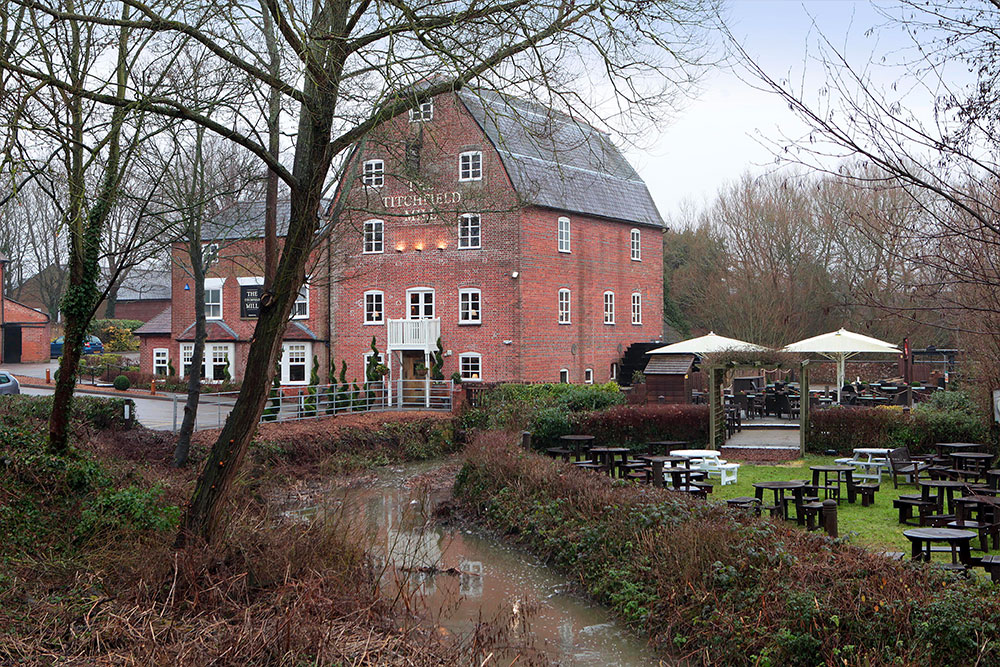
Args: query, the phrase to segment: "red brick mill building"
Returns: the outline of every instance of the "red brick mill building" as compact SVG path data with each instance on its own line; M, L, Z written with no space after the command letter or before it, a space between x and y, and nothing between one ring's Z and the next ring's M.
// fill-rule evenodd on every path
M436 96L413 113L390 121L366 141L356 164L357 177L337 193L350 211L341 236L315 255L303 318L291 321L284 345L305 344L283 354L283 383L307 381L313 354L318 358L323 382L330 359L347 361L347 378L362 381L373 335L394 380L421 378L419 365L430 366L439 336L444 350L444 376L459 372L465 381L603 382L615 378L625 349L632 343L659 340L662 329L662 220L643 182L606 135L590 126L529 102L465 90ZM262 206L246 205L247 226L229 235L230 252L220 244L220 260L210 274L222 293L210 330L208 356L233 353L232 376L239 379L254 321L244 310L245 288L261 272L249 269L261 248ZM175 270L171 325L144 332L143 366L153 367L154 345L174 359L193 329L193 296ZM289 352L310 357L304 368L287 368Z

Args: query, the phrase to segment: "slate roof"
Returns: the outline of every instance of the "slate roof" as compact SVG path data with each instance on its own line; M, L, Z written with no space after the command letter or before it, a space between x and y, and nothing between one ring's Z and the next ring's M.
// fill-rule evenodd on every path
M202 238L204 242L215 241L263 238L266 200L262 199L251 201L239 201L228 206L203 225ZM277 204L276 227L277 237L284 237L288 230L290 214L290 200L279 200ZM333 201L325 198L321 204L321 210L326 211Z
M172 310L169 306L134 331L135 335L159 335L171 333L172 314Z
M695 359L694 355L684 354L663 354L657 355L653 354L650 358L644 371L645 374L684 374L689 372Z
M118 292L118 301L157 300L169 300L171 296L171 272L167 270L133 270L121 285Z
M206 341L239 341L240 338L232 328L224 322L214 320L206 323L206 330L207 334ZM180 341L191 341L195 340L195 329L196 323L192 322L176 339Z
M516 190L525 202L539 206L662 228L664 223L645 184L606 134L577 119L551 110L539 104L486 91L463 89L457 94L497 150Z
M305 340L318 341L319 337L308 327L300 322L292 321L286 329L283 340Z

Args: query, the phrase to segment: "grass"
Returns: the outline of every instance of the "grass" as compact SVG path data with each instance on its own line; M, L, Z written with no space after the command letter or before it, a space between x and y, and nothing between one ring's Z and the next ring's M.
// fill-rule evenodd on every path
M890 477L885 474L879 490L875 495L875 504L863 508L859 499L853 504L847 502L846 495L838 507L839 530L841 537L847 537L854 544L879 551L886 550L910 553L909 541L903 536L903 530L910 527L898 523L898 511L892 507L892 502L902 494L917 492L916 487L900 483L899 489L894 489ZM719 500L742 496L755 496L754 482L802 479L811 479L810 466L834 464L834 457L808 455L804 458L777 464L761 465L741 462L738 474L738 483L722 486L714 478L715 486L710 497Z

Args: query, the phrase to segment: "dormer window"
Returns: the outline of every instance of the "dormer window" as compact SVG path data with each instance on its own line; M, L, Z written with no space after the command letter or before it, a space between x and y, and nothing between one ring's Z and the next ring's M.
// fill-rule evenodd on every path
M425 102L420 103L418 107L410 110L409 113L409 122L421 122L433 120L433 99Z
M459 159L459 182L482 180L482 151L468 151L460 154Z
M362 180L364 185L369 187L378 188L382 187L384 183L384 161L380 159L373 159L365 162L363 166L363 173Z

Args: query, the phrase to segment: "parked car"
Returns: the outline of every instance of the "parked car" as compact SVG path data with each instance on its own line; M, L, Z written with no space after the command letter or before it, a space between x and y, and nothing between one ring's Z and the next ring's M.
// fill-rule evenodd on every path
M15 377L7 371L0 370L0 395L20 394L19 384Z
M104 352L104 347L102 342L97 336L89 335L84 340L82 355L93 354L100 354ZM64 344L64 337L60 337L50 342L50 357L58 357L62 355Z

